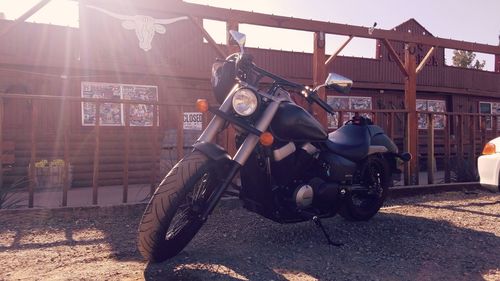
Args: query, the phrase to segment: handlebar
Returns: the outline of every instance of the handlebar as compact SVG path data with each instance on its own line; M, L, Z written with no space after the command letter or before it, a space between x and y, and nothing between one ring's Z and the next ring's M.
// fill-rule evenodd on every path
M307 98L311 99L313 101L317 104L323 109L327 112L333 115L335 112L333 108L327 103L321 99L318 95L316 91L312 91L308 94Z
M262 76L266 76L270 78L280 85L283 86L298 89L302 96L308 100L308 102L314 102L319 105L322 109L331 114L334 114L335 112L331 106L319 97L316 90L312 90L304 85L293 82L285 79L279 76L269 72L257 66L253 63L253 56L247 54L243 54L239 59L237 63L237 67L247 73L252 71L252 70Z

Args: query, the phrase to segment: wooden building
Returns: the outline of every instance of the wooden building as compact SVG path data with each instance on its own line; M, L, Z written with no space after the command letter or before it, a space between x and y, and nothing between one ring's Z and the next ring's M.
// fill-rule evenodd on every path
M201 21L149 9L140 11L146 18L130 17L139 13L133 7L106 5L95 6L90 5L80 8L80 28L73 28L31 23L21 23L3 36L0 46L0 89L3 105L1 139L15 144L15 163L5 174L5 181L28 175L28 165L41 160L68 159L72 167L72 186L123 184L124 162L127 162L127 177L131 183L149 182L158 177L158 164L166 152L174 153L174 159L182 154L161 148L176 147L180 141L187 147L199 130L182 131L184 112L195 112L193 104L199 98L208 98L211 103L215 103L210 90L210 70L215 58L220 56L214 47L204 41L199 25ZM496 57L496 72L457 68L444 65L444 49L438 48L417 79L417 105L419 110L495 114L500 111L500 58ZM356 109L381 110L404 109L404 79L382 43L378 42L376 59L338 57L327 69L354 79L355 85L349 96L327 92L327 101L349 116L347 111ZM273 50L249 49L259 66L289 79L307 84L312 84L312 54ZM413 18L395 28L409 32L433 36ZM395 116L393 135L401 146L404 138L405 116ZM79 99L104 98L115 102L100 103L100 125L95 127L96 105ZM149 22L155 27L148 37L132 29L140 20ZM496 127L489 118L486 130L489 138L496 134ZM417 45L414 51L423 59L429 47ZM404 43L392 42L396 52L403 54ZM0 20L0 30L10 25L12 21ZM334 116L329 123L330 129L335 129L337 125ZM443 133L436 125L436 135L442 137ZM426 129L426 122L422 116L421 127ZM174 23L163 20L172 18L179 18ZM135 101L130 105L119 101ZM437 124L445 122L437 116ZM479 134L477 148L482 145ZM96 170L99 176L97 184L95 178ZM153 108L159 106L158 114ZM99 153L98 162L95 153Z

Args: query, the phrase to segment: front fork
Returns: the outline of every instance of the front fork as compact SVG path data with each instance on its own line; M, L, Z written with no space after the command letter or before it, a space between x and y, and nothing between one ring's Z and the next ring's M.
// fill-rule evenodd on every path
M227 175L220 179L221 182L209 199L207 207L200 218L205 221L213 210L223 193L230 184L239 170L247 161L258 142L260 136L249 133L235 154L231 159ZM209 143L213 141L217 134L223 127L226 120L219 116L214 116L204 131L197 140L197 143ZM280 101L271 101L256 124L255 128L261 132L266 131L275 115L279 107ZM230 112L232 105L232 97L234 93L233 93L228 96L219 109L220 110L225 113Z

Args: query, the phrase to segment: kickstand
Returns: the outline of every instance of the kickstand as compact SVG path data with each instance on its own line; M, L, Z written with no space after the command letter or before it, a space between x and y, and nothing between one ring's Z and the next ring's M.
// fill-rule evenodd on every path
M327 240L329 245L338 246L336 247L344 245L343 243L335 242L332 241L329 236L325 228L322 224L320 218L316 216L313 216L312 220L316 225L318 227L321 229Z

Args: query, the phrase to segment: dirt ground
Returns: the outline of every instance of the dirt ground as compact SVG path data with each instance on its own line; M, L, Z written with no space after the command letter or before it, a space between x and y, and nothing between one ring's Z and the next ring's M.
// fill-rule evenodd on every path
M388 200L388 206L369 222L351 223L337 217L323 221L333 239L345 244L340 247L328 246L322 233L310 222L288 225L280 225L243 210L235 199L223 201L189 246L175 258L163 263L147 264L136 251L136 230L144 205L98 208L17 211L0 211L0 280L190 280L299 280L303 281L320 280L500 280L500 195L479 191L470 193L457 192Z

